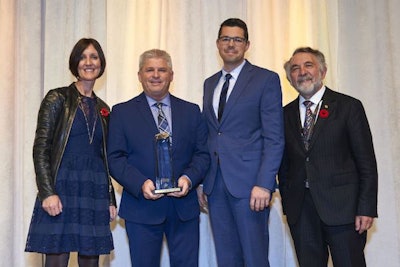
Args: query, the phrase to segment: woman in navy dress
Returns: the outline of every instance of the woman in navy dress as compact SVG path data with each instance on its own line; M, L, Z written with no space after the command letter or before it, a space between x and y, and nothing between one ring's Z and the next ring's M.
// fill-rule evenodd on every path
M78 252L78 262L80 266L91 267L98 266L100 254L109 254L113 248L113 241L109 224L117 215L114 191L109 173L106 155L106 141L108 129L109 106L94 94L93 89L96 79L103 74L106 64L104 54L99 43L93 39L80 39L72 50L69 61L69 69L78 80L67 87L57 88L49 91L43 100L40 107L33 150L33 155L38 193L28 234L25 251L46 254L46 267L68 266L70 252Z

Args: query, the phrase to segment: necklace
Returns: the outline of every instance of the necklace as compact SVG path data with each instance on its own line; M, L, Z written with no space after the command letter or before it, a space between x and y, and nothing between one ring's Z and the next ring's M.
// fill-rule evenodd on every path
M89 122L89 121L82 103L81 98L79 98L79 100L78 105L81 110L83 113L85 119L88 136L89 140L89 144L92 144L94 137L95 130L97 121L97 112L95 111L94 117L94 121L92 131L90 131ZM89 104L85 103L86 104L85 106L88 113L89 113Z

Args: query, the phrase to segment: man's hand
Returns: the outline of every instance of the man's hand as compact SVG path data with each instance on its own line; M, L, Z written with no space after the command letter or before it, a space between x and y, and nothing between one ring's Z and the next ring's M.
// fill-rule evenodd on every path
M373 224L373 218L368 216L356 216L355 221L355 230L358 231L359 234L361 234L365 231L371 228Z
M256 211L261 211L268 207L270 202L271 194L270 190L267 189L259 186L254 186L251 192L250 201L250 206L251 210Z
M144 197L145 198L149 200L156 200L164 196L164 194L154 194L153 191L155 190L155 186L152 180L151 179L147 179L143 184L142 186L142 190Z
M167 194L168 196L177 197L183 197L187 195L189 191L191 185L191 181L186 177L188 176L182 175L178 180L178 187L182 188L180 189L182 190L178 192L174 192Z
M200 208L200 211L207 214L208 212L208 203L207 196L203 191L203 186L201 185L199 186L198 186L196 190L199 204Z
M110 217L110 221L112 221L116 218L117 214L117 209L114 205L110 205L109 207Z
M63 206L62 205L61 201L58 195L53 195L44 199L42 203L42 208L51 216L55 216L59 215L62 211Z

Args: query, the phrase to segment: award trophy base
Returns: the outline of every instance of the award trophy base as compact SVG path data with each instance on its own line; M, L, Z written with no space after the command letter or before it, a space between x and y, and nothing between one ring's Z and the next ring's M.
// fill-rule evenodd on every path
M175 192L180 192L182 189L179 187L175 188L171 188L159 189L154 190L154 194L165 194Z

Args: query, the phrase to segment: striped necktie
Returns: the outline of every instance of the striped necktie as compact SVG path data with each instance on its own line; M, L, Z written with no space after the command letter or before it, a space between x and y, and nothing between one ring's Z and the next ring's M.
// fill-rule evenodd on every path
M169 125L164 112L163 111L162 107L164 104L160 102L158 102L154 105L156 105L158 109L158 128L160 132L166 132L170 134L170 132Z
M311 137L314 124L314 115L312 112L311 107L313 104L313 102L307 100L303 102L303 104L306 108L305 118L304 122L303 133L302 133L304 145L307 151L309 148L309 144Z

